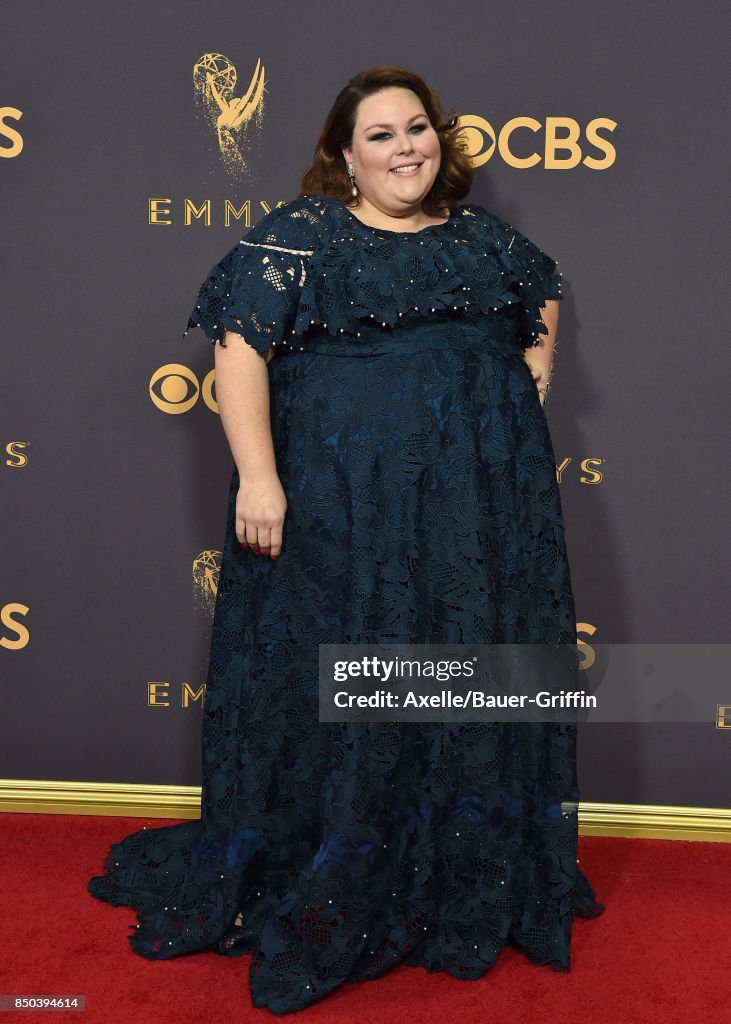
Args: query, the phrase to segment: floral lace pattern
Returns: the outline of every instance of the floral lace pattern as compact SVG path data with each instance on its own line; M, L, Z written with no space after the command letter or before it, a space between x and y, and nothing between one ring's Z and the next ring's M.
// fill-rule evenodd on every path
M368 351L386 350L392 329L424 328L424 318L454 324L453 345L459 345L459 328L469 325L511 336L521 350L540 343L539 335L547 333L539 311L547 298L561 298L561 276L554 261L508 223L478 206L460 206L445 223L415 233L387 231L363 225L341 202L323 197L305 197L270 211L207 275L185 330L198 326L214 341L223 342L226 329L240 333L261 353L278 344L289 349L352 354L368 345ZM380 339L371 332L382 327Z
M277 345L277 357L269 363L272 433L278 470L288 501L281 558L275 563L241 548L234 534L238 471L232 473L204 708L201 820L135 832L111 846L102 875L90 879L88 892L110 904L135 907L138 921L128 939L135 954L160 960L210 949L231 958L250 953L249 980L252 1004L284 1015L316 1002L345 983L374 979L401 963L474 981L486 973L507 944L522 950L530 962L568 971L574 916L595 917L604 909L577 863L576 726L570 723L318 722L319 643L576 643L575 614L555 462L547 420L522 352L545 298L559 295L555 264L522 236L478 207L463 208L446 223L414 234L383 232L358 224L343 205L316 196L275 209L206 278L190 319L214 342L233 329L262 353Z

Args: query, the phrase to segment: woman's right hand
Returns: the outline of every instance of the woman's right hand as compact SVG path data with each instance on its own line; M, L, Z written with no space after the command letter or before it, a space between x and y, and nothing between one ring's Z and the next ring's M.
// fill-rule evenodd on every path
M277 473L265 476L249 479L241 477L236 499L235 530L237 538L242 545L251 547L255 554L266 554L277 559L281 552L284 521L287 507L287 498Z

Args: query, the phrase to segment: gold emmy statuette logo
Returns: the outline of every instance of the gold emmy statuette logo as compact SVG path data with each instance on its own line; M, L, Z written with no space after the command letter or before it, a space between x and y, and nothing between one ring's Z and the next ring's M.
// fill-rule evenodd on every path
M183 364L172 363L159 367L153 374L149 383L150 398L157 408L166 413L175 415L188 412L197 402L200 396L211 411L218 413L219 411L214 394L215 368L209 371L201 384L193 371Z
M585 141L600 152L601 158L590 155L584 155L581 144L582 127L575 119L561 116L547 116L544 124L532 117L518 116L509 120L497 132L487 120L476 114L465 114L458 119L464 150L475 168L485 164L497 150L504 163L518 169L530 168L542 163L545 169L567 170L582 164L593 170L603 170L612 166L616 158L616 150L610 141L600 134L600 130L613 131L618 123L608 118L598 117L589 121L584 130ZM543 153L534 150L523 157L519 156L511 148L512 137L517 131L521 140L529 139L530 146L535 146L534 136L543 133Z
M194 596L199 604L203 606L209 616L213 616L219 580L222 552L217 550L204 550L194 559L192 570Z
M23 112L17 108L3 105L0 109L0 157L7 158L15 158L22 152L24 144L23 137L15 128L8 124L7 120L19 121L23 117ZM6 144L4 140L9 140L10 145Z
M8 603L0 608L0 626L2 630L0 634L0 647L9 650L18 650L26 647L29 641L29 631L25 624L16 620L13 615L24 616L29 613L29 607L19 603ZM3 635L6 631L13 635Z
M242 152L249 147L248 132L253 129L257 135L261 132L264 110L265 70L259 58L246 91L240 96L235 95L237 84L237 72L234 64L224 55L216 53L206 53L198 60L193 69L193 82L195 99L208 123L215 129L218 147L224 166L232 178L239 180L250 175Z
M7 457L5 461L6 466L13 468L24 468L28 463L28 457L25 451L29 446L29 442L16 441L12 441L7 443L5 450Z

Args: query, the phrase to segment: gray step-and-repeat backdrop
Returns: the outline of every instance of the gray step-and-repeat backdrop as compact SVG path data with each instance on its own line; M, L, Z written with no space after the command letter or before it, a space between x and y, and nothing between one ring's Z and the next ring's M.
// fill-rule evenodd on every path
M565 280L554 384L547 412L554 440L582 641L591 643L721 643L728 636L728 333L724 281L729 271L727 207L728 127L723 79L727 63L728 5L722 2L636 3L522 2L395 5L391 2L227 5L159 0L67 5L40 0L5 7L0 45L0 174L2 178L2 445L3 572L0 582L1 778L194 785L200 781L201 707L232 460L216 409L212 346L198 330L181 337L205 272L271 207L295 196L329 105L348 77L375 63L401 63L425 76L463 121L477 169L471 199L504 217L557 259ZM584 801L727 807L731 711L709 704L707 723L595 723L580 727L579 778ZM250 101L237 120L232 106L248 93Z

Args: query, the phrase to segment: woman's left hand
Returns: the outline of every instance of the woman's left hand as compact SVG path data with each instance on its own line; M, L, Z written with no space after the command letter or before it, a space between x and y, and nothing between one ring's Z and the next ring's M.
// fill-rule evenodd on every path
M542 371L538 368L533 366L526 359L526 362L530 370L533 379L537 388L541 405L545 403L546 394L544 389L545 385L542 384Z

